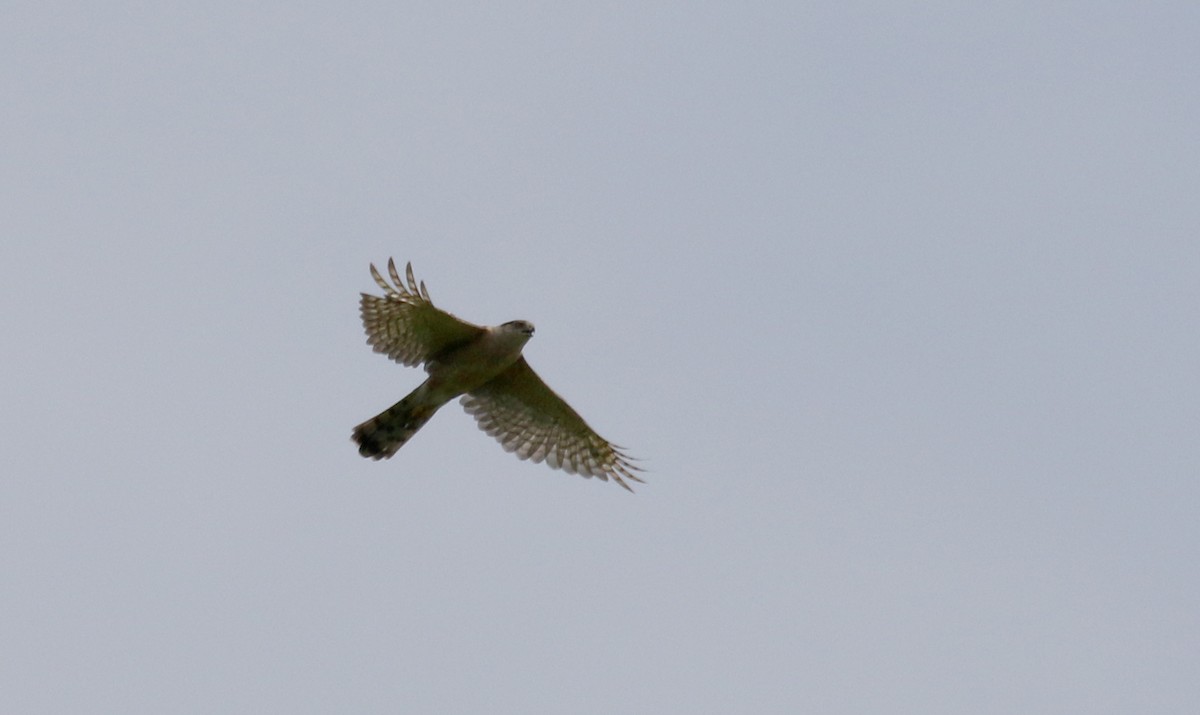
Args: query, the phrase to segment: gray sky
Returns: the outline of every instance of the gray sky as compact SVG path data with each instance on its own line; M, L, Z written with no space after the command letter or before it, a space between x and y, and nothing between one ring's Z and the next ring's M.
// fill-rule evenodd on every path
M2 476L0 488L0 712L983 713L1193 713L1200 710L1200 376L1200 8L1194 3L376 3L12 3L0 10L0 232ZM525 355L603 435L628 447L651 471L637 494L515 460L449 405L390 462L361 460L349 430L402 396L423 377L369 351L357 315L358 292L373 289L367 264L411 260L439 306L478 323L527 318L539 328Z

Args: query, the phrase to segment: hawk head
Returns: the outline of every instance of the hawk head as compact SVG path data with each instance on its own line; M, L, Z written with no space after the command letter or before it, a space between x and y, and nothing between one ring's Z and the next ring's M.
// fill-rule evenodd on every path
M499 326L500 331L505 332L520 333L530 337L534 334L535 329L532 323L522 320L516 320L507 322Z

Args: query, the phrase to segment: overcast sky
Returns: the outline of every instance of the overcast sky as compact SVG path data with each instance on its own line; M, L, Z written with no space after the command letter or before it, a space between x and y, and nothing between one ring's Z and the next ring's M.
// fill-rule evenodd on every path
M1200 713L1200 6L1193 2L827 3L82 3L9 0L0 11L0 418L0 711L16 713ZM389 462L360 459L349 431L414 388L424 375L370 352L358 318L358 293L376 290L367 269L392 257L412 263L438 305L478 324L526 318L539 329L524 351L532 366L602 434L644 460L647 481L636 493L516 460L450 404Z

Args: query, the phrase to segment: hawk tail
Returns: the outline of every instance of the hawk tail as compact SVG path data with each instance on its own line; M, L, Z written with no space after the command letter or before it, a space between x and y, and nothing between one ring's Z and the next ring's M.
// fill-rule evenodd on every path
M355 427L351 438L359 445L359 453L364 457L377 460L392 457L436 412L442 406L438 404L421 404L420 388L383 412Z

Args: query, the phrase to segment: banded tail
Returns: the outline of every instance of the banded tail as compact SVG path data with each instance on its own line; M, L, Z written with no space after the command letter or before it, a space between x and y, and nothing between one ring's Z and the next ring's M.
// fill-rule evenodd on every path
M383 412L355 427L352 438L359 446L359 455L377 460L392 457L436 412L442 404L420 404L422 396L420 387L403 399Z

